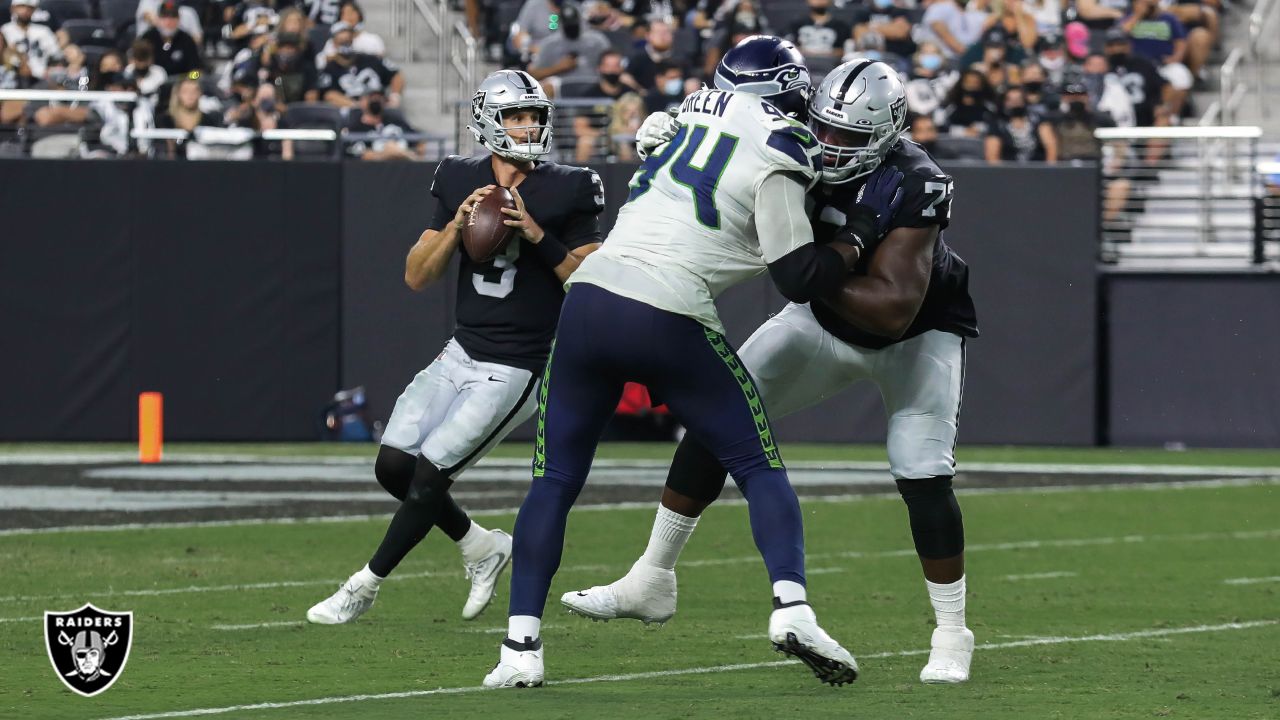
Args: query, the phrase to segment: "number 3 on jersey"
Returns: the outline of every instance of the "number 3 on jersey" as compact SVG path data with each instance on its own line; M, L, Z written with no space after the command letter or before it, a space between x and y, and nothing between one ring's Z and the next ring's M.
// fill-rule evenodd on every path
M511 293L514 287L514 280L517 270L516 263L520 250L520 238L513 238L502 255L495 257L483 271L474 273L472 278L475 291L481 295L494 298L505 298Z
M692 164L692 159L697 153L708 133L708 127L700 126L681 126L678 132L660 153L649 156L633 178L628 203L646 193L661 169L674 157L669 170L670 177L676 183L692 190L696 216L699 223L711 229L720 229L720 215L715 203L715 191L738 142L738 137L722 133L718 135L714 145L701 167Z

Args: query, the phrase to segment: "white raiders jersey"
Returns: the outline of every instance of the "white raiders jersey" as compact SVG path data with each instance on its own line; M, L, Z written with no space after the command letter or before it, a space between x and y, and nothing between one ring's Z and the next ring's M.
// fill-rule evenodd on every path
M766 176L781 172L795 174L807 189L815 183L821 162L821 149L807 127L787 117L756 95L730 91L703 89L686 97L676 118L680 130L670 142L655 149L634 175L628 200L602 247L586 258L568 282L586 282L670 312L688 316L719 332L723 332L713 301L727 288L765 272L767 265L813 239L811 233L804 236L773 232L757 237L756 195Z

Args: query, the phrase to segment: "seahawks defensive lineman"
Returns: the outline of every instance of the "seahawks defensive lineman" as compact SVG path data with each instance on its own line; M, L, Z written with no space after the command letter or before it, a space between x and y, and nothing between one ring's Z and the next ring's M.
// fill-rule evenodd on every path
M486 688L540 686L544 674L540 622L550 584L561 560L567 514L584 484L602 430L628 381L643 382L746 489L754 535L773 584L774 607L768 633L776 648L804 660L822 681L840 685L857 677L855 659L819 627L805 594L802 517L754 383L723 334L713 301L725 289L767 271L785 296L799 303L836 291L859 256L857 245L841 241L816 245L804 208L804 191L814 183L821 161L819 145L806 126L787 116L802 113L809 84L802 57L789 41L754 35L730 50L719 64L714 89L703 89L685 98L675 119L678 129L672 140L649 155L632 180L630 197L602 249L589 257L571 280L541 391L532 485L516 521L508 634L500 650L500 660L484 680Z
M964 617L965 589L962 516L951 486L955 471L954 448L963 385L965 337L977 337L976 316L968 291L968 267L945 243L941 234L949 221L953 182L918 144L900 138L905 112L905 91L896 73L884 64L863 59L844 64L825 77L810 102L810 123L824 150L823 184L810 193L810 212L817 241L834 241L851 234L864 240L866 253L837 293L806 304L793 302L759 328L742 347L741 357L773 415L782 416L824 400L862 379L878 384L889 416L888 451L892 474L907 506L911 528L936 620L930 659L920 675L923 682L952 683L968 680L974 642ZM561 601L573 611L596 618L667 619L676 611L675 585L654 580L666 576L689 534L674 535L662 529L675 524L692 528L703 509L718 497L726 477L721 462L694 440L687 439L678 447L648 549L627 575L611 585L565 594Z
M459 545L472 587L462 613L465 620L475 618L491 602L498 577L511 561L511 537L503 531L480 528L460 509L448 493L452 481L534 412L537 383L547 360L564 291L563 283L600 241L598 216L604 205L603 187L595 171L543 161L552 149L552 105L535 79L521 71L501 70L484 79L473 98L470 130L489 153L471 158L451 156L438 165L431 190L436 200L435 216L408 254L404 278L415 291L442 278L452 257L458 253L457 330L438 357L414 378L397 402L387 426L375 466L377 481L402 503L372 559L331 597L307 611L311 622L330 624L352 621L370 608L382 581L435 524ZM478 201L499 185L511 188L517 207L504 222L520 235L501 256L482 264L457 251L462 223Z

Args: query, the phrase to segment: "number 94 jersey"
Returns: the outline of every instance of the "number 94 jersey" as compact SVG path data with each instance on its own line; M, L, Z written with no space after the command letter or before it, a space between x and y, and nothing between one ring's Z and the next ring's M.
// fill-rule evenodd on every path
M705 89L686 97L676 118L678 134L648 157L630 182L630 194L602 248L587 258L569 282L587 282L672 313L688 316L717 331L723 332L713 301L727 288L766 271L766 265L813 238L808 232L804 237L757 237L754 212L757 189L771 172L791 172L811 187L821 162L820 148L807 127L788 118L753 94Z
M975 309L968 291L968 269L966 263L944 242L942 230L949 224L953 190L953 179L943 171L920 145L908 140L901 140L883 161L903 173L902 190L904 195L902 203L891 220L887 234L900 227L919 228L938 226L940 232L934 243L931 274L925 298L914 320L902 338L895 340L866 332L846 322L820 301L811 304L813 314L825 330L845 342L865 348L877 349L914 337L930 330L942 330L966 337L976 337L978 333ZM828 242L845 222L846 215L861 196L863 181L856 181L838 185L822 186L813 190L809 196L814 204L810 213L816 242ZM854 275L864 275L876 252L875 248L854 267Z

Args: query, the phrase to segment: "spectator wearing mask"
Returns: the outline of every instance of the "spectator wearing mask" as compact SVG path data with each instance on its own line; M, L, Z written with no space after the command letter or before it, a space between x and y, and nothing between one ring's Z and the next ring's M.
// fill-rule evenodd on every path
M987 30L981 41L970 46L956 63L958 67L965 68L976 63L980 63L989 68L997 64L1009 63L1020 65L1027 60L1027 52L1016 35L1012 35L998 27Z
M965 69L949 95L942 114L944 120L943 124L951 135L970 137L983 137L994 122L993 93L984 73L975 68Z
M686 96L685 87L685 76L681 67L677 64L663 61L656 66L655 83L655 88L645 95L645 102L648 113L668 111L678 108Z
M339 22L349 25L353 31L352 46L357 53L383 57L386 53L385 42L380 36L364 29L364 12L354 0L344 0L339 9ZM331 36L316 58L317 69L322 69L328 57L334 54L334 44Z
M378 91L383 93L388 107L399 107L404 79L398 68L387 60L370 55L356 53L352 44L354 37L353 28L340 22L332 26L330 35L336 49L318 78L317 86L322 100L340 107L355 107L360 99L369 92Z
M344 133L350 135L365 135L371 137L352 143L348 146L348 154L366 161L418 160L425 156L425 148L421 143L415 148L404 138L405 134L416 132L402 117L390 122L385 116L386 107L384 94L378 90L373 90L362 97L357 111L351 111Z
M716 11L714 24L710 39L706 46L703 62L703 74L707 77L712 77L721 57L744 38L751 35L772 33L767 18L760 10L756 0L729 0Z
M1095 130L1104 127L1114 127L1116 123L1108 114L1093 109L1089 90L1082 74L1074 73L1064 79L1061 97L1061 118L1057 124L1059 159L1063 161L1076 161L1097 162L1101 164L1104 178L1103 219L1109 221L1114 220L1123 211L1131 190L1131 183L1127 178L1118 176L1121 155L1117 152L1107 153L1103 145L1095 136Z
M276 40L265 45L257 57L236 67L233 77L233 87L243 95L251 94L260 86L266 84L276 87L275 101L285 105L298 102L313 102L319 100L318 81L319 75L314 64L307 59L303 51L304 42L302 38L292 33L281 33Z
M1200 27L1189 34L1181 23L1171 14L1162 10L1158 0L1134 0L1132 13L1121 21L1120 27L1130 35L1132 52L1146 58L1154 63L1173 89L1172 106L1179 110L1193 84L1194 75L1200 71L1212 48L1212 42L1207 31Z
M158 10L165 0L140 0L135 14L136 30L136 36L141 36L158 24ZM202 44L203 34L203 28L200 17L194 8L186 6L179 6L179 27L190 35L198 44Z
M1066 67L1066 56L1064 51L1062 35L1049 33L1040 35L1035 45L1035 56L1038 60L1038 64L1046 71L1048 83L1060 84L1063 78L1063 74Z
M674 38L672 25L666 19L652 19L649 23L645 43L628 58L624 82L647 92L655 90L657 86L658 65L661 63L681 69L683 59L677 57L673 48ZM630 77L630 82L626 81L625 77Z
M852 27L831 12L832 0L808 0L809 17L805 19L796 20L788 30L785 37L794 43L808 61L818 57L838 58L843 54L845 41L853 37Z
M988 130L985 140L985 158L988 163L1010 162L1032 162L1039 161L1054 163L1057 159L1057 140L1050 123L1038 121L1029 115L1023 91L1019 88L1010 88L1002 95L1000 116Z
M33 16L39 5L39 0L13 0L10 9L11 21L0 27L0 31L12 52L22 59L32 78L42 78L46 76L49 59L62 54L56 35L48 26L33 22Z
M227 120L230 127L248 128L258 133L266 131L288 128L283 116L283 109L278 100L276 88L273 84L263 84L258 86L249 100L228 114ZM252 142L252 158L257 159L280 158L287 161L294 159L292 141L270 140L257 136Z
M867 4L862 6L855 11L853 37L856 42L869 35L876 35L883 39L883 48L884 52L903 58L911 56L915 50L915 43L912 39L912 15L910 11L895 4L895 0L872 0Z
M945 67L946 61L939 46L932 42L921 42L913 58L905 88L909 112L916 114L931 115L943 105L947 93L955 82L955 74L946 72Z
M552 95L558 95L560 86L567 83L589 84L597 79L596 70L601 56L612 47L602 32L583 27L581 12L575 3L566 3L563 8L558 31L545 39L528 67L528 71L534 78L552 86Z
M1058 114L1059 99L1055 87L1047 81L1047 76L1043 68L1037 62L1029 61L1022 69L1020 76L1021 84L1029 114L1038 121L1043 120L1053 120Z
M588 84L581 84L565 90L564 97L583 98L600 98L614 100L632 90L622 83L623 69L623 59L621 54L612 50L607 50L600 55L596 65L595 82Z
M151 44L144 40L136 40L130 48L128 56L129 63L124 70L125 78L134 82L141 94L154 102L168 76L164 69L154 63L154 52Z
M983 34L988 13L980 7L978 2L971 2L963 7L955 0L925 0L924 4L925 10L920 22L918 30L920 42L931 42L936 44L944 56L950 59L961 56L969 46L979 41Z
M169 76L184 75L190 72L202 69L202 64L199 47L191 36L179 27L179 15L178 6L175 0L164 0L157 12L157 24L140 37L152 45L156 65L164 70Z
M1110 70L1120 81L1128 93L1133 106L1137 125L1142 127L1168 124L1168 115L1164 105L1167 83L1164 77L1151 62L1144 57L1133 54L1128 34L1122 29L1117 27L1107 32L1104 50Z
M509 37L510 49L515 55L527 61L535 55L543 42L550 37L558 23L558 17L561 11L561 3L557 0L525 0L514 23L511 28Z
M1110 71L1110 66L1106 57L1098 52L1086 57L1082 66L1083 73L1082 78L1089 95L1090 105L1095 111L1108 115L1118 127L1134 127L1136 123L1135 110L1128 91L1118 76Z

